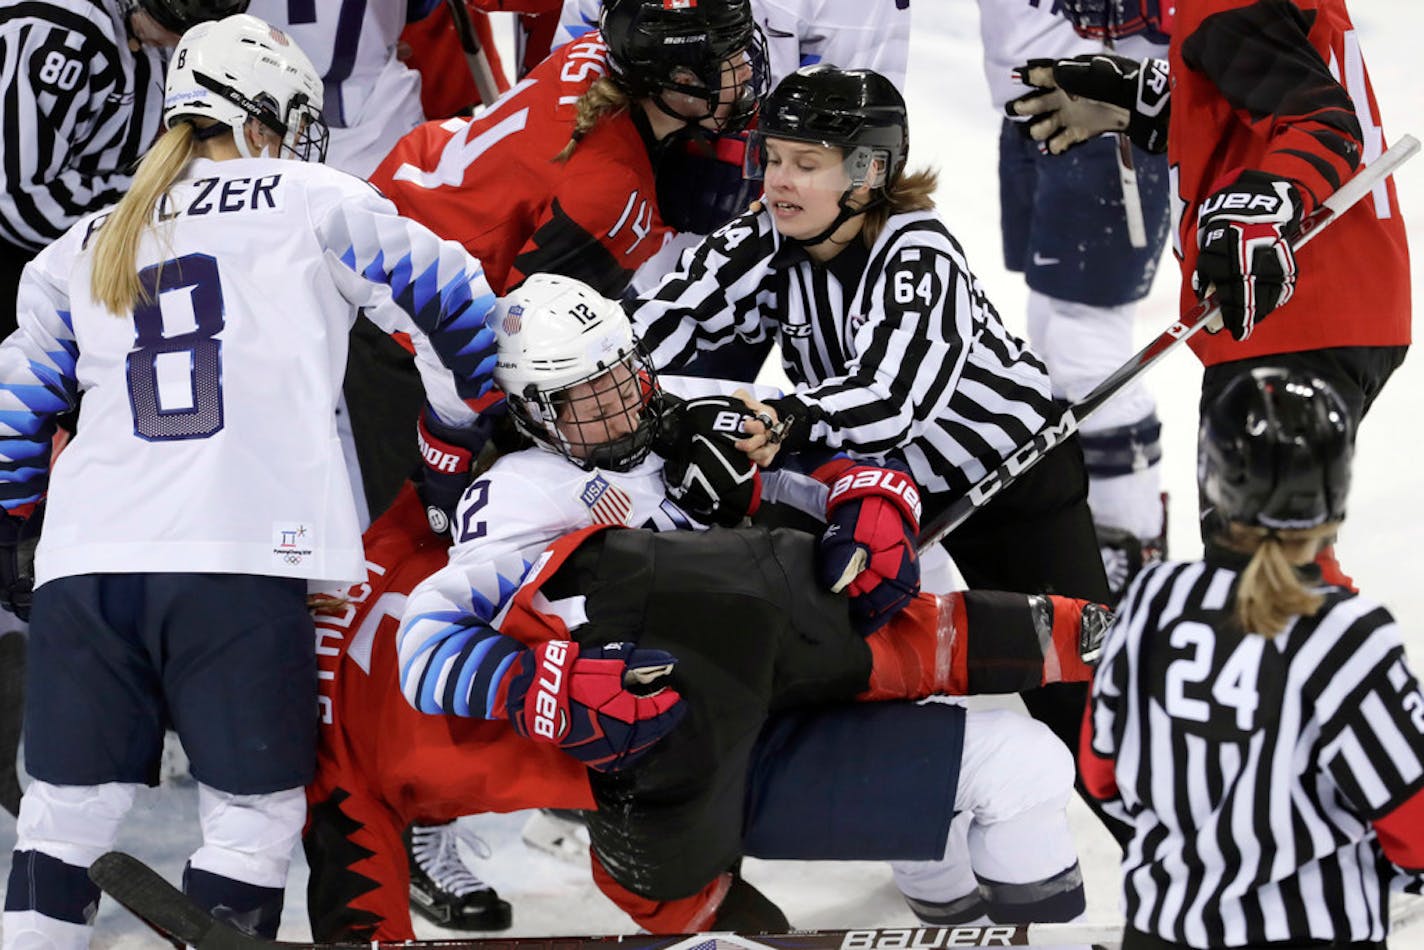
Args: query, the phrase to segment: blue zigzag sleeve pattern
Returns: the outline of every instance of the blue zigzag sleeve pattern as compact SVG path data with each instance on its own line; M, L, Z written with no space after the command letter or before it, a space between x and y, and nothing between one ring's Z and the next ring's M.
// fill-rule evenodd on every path
M369 282L388 289L395 304L408 315L417 328L427 336L442 363L454 374L461 399L475 399L492 389L496 351L495 334L485 323L494 308L495 296L484 277L482 267L455 242L442 240L419 224L389 212L384 213L365 203L339 206L325 222L325 245L346 267Z
M47 284L35 269L33 280L28 270L19 292L19 329L0 345L0 504L6 511L41 500L47 488L55 415L75 407L78 397L76 370L78 351L66 297L60 289Z
M416 710L427 713L494 719L494 697L503 678L526 648L520 641L495 631L490 624L508 598L512 596L529 565L520 559L516 570L503 572L488 562L474 566L450 565L420 584L410 597L397 640L401 692Z

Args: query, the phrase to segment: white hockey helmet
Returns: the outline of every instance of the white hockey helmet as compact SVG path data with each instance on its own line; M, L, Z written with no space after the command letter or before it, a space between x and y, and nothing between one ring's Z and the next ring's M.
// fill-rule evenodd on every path
M200 23L186 31L174 51L166 79L163 117L165 129L185 120L201 117L217 120L216 129L230 128L241 155L254 158L242 130L249 119L255 119L281 139L280 151L304 161L324 160L329 131L321 116L323 84L311 61L284 32L249 14L237 14L218 21Z
M586 469L629 470L647 457L656 436L660 420L654 405L661 397L655 373L644 356L620 303L606 298L578 279L552 274L535 274L499 302L493 319L499 350L493 378L507 396L511 415L523 433Z

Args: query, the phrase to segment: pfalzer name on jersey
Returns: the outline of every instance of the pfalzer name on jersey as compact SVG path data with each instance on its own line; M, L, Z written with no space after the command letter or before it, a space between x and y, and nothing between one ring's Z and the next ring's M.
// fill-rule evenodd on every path
M220 178L202 178L193 181L194 192L184 205L175 200L171 192L161 195L156 211L156 218L161 221L168 221L183 215L194 216L245 211L275 211L281 208L280 196L275 192L282 179L281 173L255 178L235 178L222 182L222 187L218 188ZM89 222L82 245L85 249L108 217L106 213L97 216Z

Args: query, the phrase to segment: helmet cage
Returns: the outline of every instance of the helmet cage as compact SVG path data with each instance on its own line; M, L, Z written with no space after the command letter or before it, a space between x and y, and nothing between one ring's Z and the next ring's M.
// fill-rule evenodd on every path
M306 94L298 92L291 97L284 112L280 112L276 97L264 92L251 99L234 87L196 70L193 77L197 83L229 101L281 139L278 151L304 162L324 162L329 140L329 130L319 107L313 107ZM238 148L245 157L255 157L247 146L242 127L245 122L231 125Z
M730 133L745 129L757 112L758 104L769 88L769 72L765 38L760 28L754 28L746 45L730 51L718 60L699 69L683 65L674 66L666 78L655 81L649 95L661 112L692 125L700 125L710 119L716 120L715 131ZM717 120L717 113L724 91L728 88L724 79L735 75L737 64L730 62L744 53L753 71L750 79L740 85L725 117ZM702 100L706 110L700 115L690 116L674 108L663 96L671 93ZM697 83L679 82L676 77L681 72L697 78Z
M511 416L519 429L537 443L556 452L585 470L597 468L619 472L628 471L646 459L657 438L661 416L650 407L662 399L655 371L639 346L606 365L601 364L595 371L577 381L552 390L540 390L534 382L527 385L522 393L507 393ZM613 423L635 413L638 419L631 431L614 436ZM630 397L629 386L637 386L637 397Z

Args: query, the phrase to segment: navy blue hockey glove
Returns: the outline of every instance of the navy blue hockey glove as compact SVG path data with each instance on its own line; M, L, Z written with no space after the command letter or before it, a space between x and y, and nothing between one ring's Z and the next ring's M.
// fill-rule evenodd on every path
M1159 59L1134 60L1105 53L1081 55L1065 59L1034 59L1014 70L1014 76L1034 91L1009 102L1005 108L1011 118L1025 122L1029 136L1044 145L1054 155L1106 132L1125 132L1135 146L1151 153L1165 153L1170 103L1167 60Z
M456 428L443 423L428 405L423 408L417 422L417 433L420 452L424 463L415 482L417 493L425 509L431 530L438 535L448 534L459 502L470 481L474 463L485 444L489 441L498 418L504 411L506 403L501 403L481 414L473 425L467 428Z
M33 599L34 579L34 557L44 518L44 506L42 501L27 518L21 518L0 510L0 606L14 614L21 621L28 622Z
M869 636L918 595L920 588L920 566L916 549L921 509L919 490L903 466L881 467L842 460L816 474L831 485L826 508L827 525L820 539L817 555L818 576L823 586L833 592L845 592L849 596L852 619L862 634Z
M752 416L746 405L737 397L716 395L695 398L676 404L662 416L658 451L665 459L663 473L667 494L684 512L704 523L734 527L759 508L762 488L760 470L747 454L735 447L735 440L744 437L743 422Z
M520 652L498 687L492 709L493 716L508 718L519 735L551 742L596 771L617 771L632 765L675 727L687 710L679 693L666 685L677 660L669 654L623 642L583 649L574 641L553 640Z
M1290 240L1298 228L1302 211L1298 193L1288 179L1249 169L1241 173L1232 184L1213 193L1199 208L1197 225L1198 257L1192 286L1200 298L1215 288L1223 323L1237 341L1249 338L1257 322L1291 298L1298 274Z

